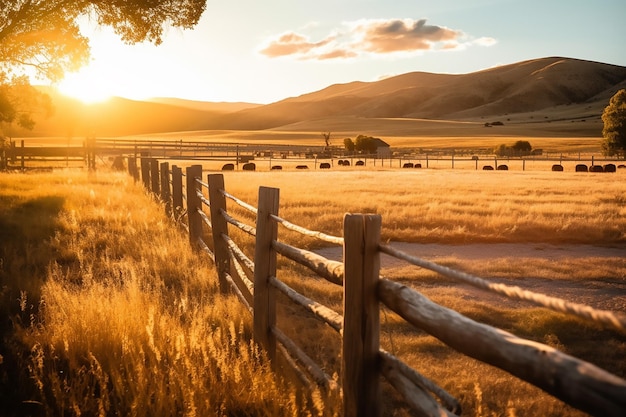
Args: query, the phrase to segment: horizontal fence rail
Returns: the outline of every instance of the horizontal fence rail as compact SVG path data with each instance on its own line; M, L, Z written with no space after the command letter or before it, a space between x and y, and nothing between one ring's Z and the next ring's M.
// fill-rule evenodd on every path
M296 376L305 386L315 386L328 394L341 392L344 416L378 416L382 412L381 375L399 392L417 416L457 416L462 414L459 401L433 382L392 354L380 348L380 307L386 306L416 328L426 332L465 355L497 367L542 389L560 400L593 415L623 416L626 409L626 381L598 367L543 344L521 338L499 329L480 323L435 303L414 289L380 276L380 255L384 253L413 265L509 298L529 301L541 306L588 320L619 332L626 333L626 317L622 314L599 310L510 286L499 284L401 252L380 242L381 216L375 215L347 214L344 218L344 237L337 237L296 225L279 216L279 189L260 187L257 208L226 192L223 174L208 174L205 181L201 165L189 166L183 174L181 168L143 158L139 166L129 162L129 172L164 204L167 214L187 230L192 247L208 254L214 262L221 292L235 294L252 315L254 340L266 353L272 365L276 366L280 357L293 368ZM341 377L336 381L277 326L277 294L282 294L288 302L300 306L341 336ZM278 255L307 268L317 276L343 288L343 315L324 305L305 296L277 278ZM343 247L343 262L333 261L310 251L279 241L279 226L303 236ZM249 257L229 233L228 226L237 228L254 241L254 255ZM232 202L256 218L252 226L227 210L226 201Z
M410 169L418 168L493 170L497 171L550 169L554 171L598 172L615 172L621 168L626 168L624 161L591 153L550 154L542 152L528 155L493 155L493 149L469 150L461 152L441 149L384 149L369 154L349 152L341 146L320 146L213 142L184 139L173 140L165 137L159 139L125 139L89 138L82 141L64 138L39 138L21 139L19 147L15 141L0 142L0 169L12 168L45 167L50 168L83 165L92 170L96 168L96 159L110 163L114 169L124 170L123 161L128 156L129 172L137 158L146 159L151 158L184 163L188 161L202 162L221 170L253 170L312 169L319 170L355 167L368 167Z

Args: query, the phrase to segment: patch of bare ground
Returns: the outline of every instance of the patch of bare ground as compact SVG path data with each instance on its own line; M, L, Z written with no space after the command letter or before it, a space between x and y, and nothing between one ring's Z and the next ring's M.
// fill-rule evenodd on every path
M451 258L455 268L481 276L473 271L463 268L463 263L490 262L506 262L515 263L548 262L557 263L572 260L583 265L586 260L594 263L613 262L617 259L626 260L626 245L614 245L609 247L590 245L564 245L509 243L457 245L405 243L393 242L391 246L413 256L444 265L450 265ZM589 278L571 278L560 276L548 277L526 276L503 277L493 272L487 279L491 282L516 286L529 291L535 292L600 309L626 313L626 277L623 272L615 271L615 275L599 277L595 274L589 274ZM464 283L443 279L415 280L398 278L404 283L426 293L437 290L438 294L454 296L470 302L488 302L491 306L514 308L518 306L528 306L529 302L512 300L490 292L476 288ZM403 261L382 253L381 258L381 267L383 275L387 273L396 277L403 275L396 272L408 264ZM329 259L342 260L341 248L332 247L315 251Z

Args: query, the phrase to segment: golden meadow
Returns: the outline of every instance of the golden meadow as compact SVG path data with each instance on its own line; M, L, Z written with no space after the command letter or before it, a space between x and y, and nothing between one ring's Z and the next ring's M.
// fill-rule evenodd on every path
M220 296L212 263L191 250L186 236L164 214L164 209L125 173L62 170L49 174L0 174L0 233L1 323L0 403L5 415L122 415L145 416L334 415L340 412L339 402L316 392L304 396L299 386L287 378L274 375L251 339L251 317L233 296ZM234 172L225 174L226 191L256 206L258 185L280 188L280 215L294 223L339 236L345 212L379 213L383 218L383 240L458 245L473 243L584 244L626 247L626 173L592 174L541 171L489 172L466 170L432 170L369 169L304 172ZM396 354L460 399L466 416L573 416L584 415L505 373L462 356L383 310L382 347ZM521 303L472 299L462 287L417 268L399 267L384 271L385 275L417 288L428 296L475 319L551 345L596 364L625 378L626 336ZM553 295L559 296L558 285L596 286L607 291L616 286L617 305L625 313L626 256L534 260L504 257L486 261L465 261L449 256L441 262L486 277L518 280L521 287L526 276L555 282ZM338 378L339 337L293 307L282 305L278 324L331 374ZM310 276L307 272L281 260L280 277L301 292L341 312L341 290ZM406 415L406 411L390 393L385 415ZM320 244L302 239L292 243L315 249ZM243 212L229 202L229 211L246 218ZM250 243L233 231L250 254ZM281 231L281 239L296 239L291 234Z

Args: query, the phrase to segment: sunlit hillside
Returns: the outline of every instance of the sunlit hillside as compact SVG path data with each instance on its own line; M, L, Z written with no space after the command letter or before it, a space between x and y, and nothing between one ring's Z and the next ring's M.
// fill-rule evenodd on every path
M387 136L460 136L600 137L602 126L600 117L611 96L626 85L626 67L567 58L552 57L521 62L468 74L456 75L413 72L374 82L356 82L330 86L319 91L265 105L245 103L206 103L168 98L139 101L115 98L99 103L87 105L57 94L51 94L57 112L49 119L39 118L35 131L14 130L9 134L14 137L37 136L83 137L88 136L102 137L211 130L252 131L274 130L318 132L322 131L374 133L363 129L363 125L383 125ZM402 131L396 132L388 121L398 119L419 123L406 131L407 122L403 122ZM501 121L505 128L475 130L468 124L462 125L457 122L468 122L479 128L493 121ZM448 125L439 123L433 131L433 121L454 121ZM423 124L423 118L432 124Z

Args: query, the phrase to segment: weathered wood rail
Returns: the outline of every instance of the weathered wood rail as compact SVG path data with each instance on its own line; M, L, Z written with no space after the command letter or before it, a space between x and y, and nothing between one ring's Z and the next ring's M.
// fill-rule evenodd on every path
M380 374L401 394L417 416L452 416L461 414L459 402L437 385L388 352L380 349L380 308L383 304L416 327L432 335L459 352L499 368L540 388L564 402L595 416L626 416L626 381L598 367L543 344L520 338L510 333L472 320L455 311L436 304L415 290L380 276L380 254L385 253L412 264L480 288L594 321L619 332L626 333L626 317L621 314L600 310L489 281L418 258L396 250L380 241L382 218L373 214L346 214L343 223L344 238L305 229L279 217L279 189L260 187L257 208L226 192L223 174L210 173L203 179L202 165L187 166L185 173L178 167L152 159L141 159L141 171L131 157L128 165L130 174L163 202L168 214L182 223L188 231L191 244L214 259L220 291L234 293L253 315L253 338L267 353L269 359L274 365L280 352L292 364L303 384L317 386L327 392L342 393L344 416L376 416L382 413ZM339 381L332 378L277 326L276 298L279 292L308 311L342 336L341 377ZM278 254L306 267L332 284L343 286L343 315L299 293L277 278ZM343 247L343 262L331 261L321 256L278 240L279 227ZM255 243L252 259L230 238L229 227L234 227L253 238ZM238 220L227 211L227 200L249 212L256 220L254 226Z
M21 139L19 145L14 141L0 145L0 169L13 168L25 169L27 165L50 168L63 163L67 166L83 163L90 169L96 169L96 159L115 161L123 157L140 158L160 158L172 161L204 161L217 167L246 168L249 162L253 163L255 169L323 169L342 167L364 166L383 168L416 168L494 170L528 170L533 170L536 164L544 169L552 162L552 171L601 172L613 172L626 167L622 160L582 154L553 156L499 157L492 155L448 155L441 152L419 154L405 150L384 157L374 154L348 154L338 146L329 151L322 146L212 142L164 138L158 139L105 139L87 139L80 144L61 146L66 140L59 138L34 139L36 146ZM119 168L114 161L113 167Z
M86 140L82 145L62 146L25 146L25 141L21 140L19 145L15 142L9 142L0 147L0 169L5 169L10 166L17 167L24 171L29 166L50 168L56 164L56 166L68 166L85 165L91 169L95 169L96 157L95 141L91 140Z

